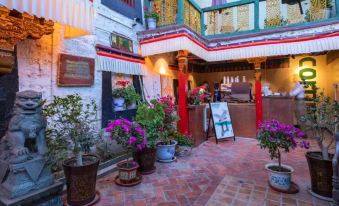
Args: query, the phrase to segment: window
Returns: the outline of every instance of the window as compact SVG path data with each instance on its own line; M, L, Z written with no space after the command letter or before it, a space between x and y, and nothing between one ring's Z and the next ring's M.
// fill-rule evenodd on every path
M122 2L126 4L131 7L135 7L135 0L119 0Z
M227 0L212 0L212 6L220 5L228 3L227 2Z

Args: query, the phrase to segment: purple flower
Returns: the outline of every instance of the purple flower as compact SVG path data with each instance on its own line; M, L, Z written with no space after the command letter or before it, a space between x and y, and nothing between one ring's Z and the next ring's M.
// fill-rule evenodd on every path
M128 141L128 144L131 145L135 145L135 144L137 140L137 138L133 136L131 136Z
M136 134L137 132L140 136L144 136L144 131L141 127L137 127L135 128Z
M137 146L137 151L142 151L143 150L143 146L140 144L138 145Z

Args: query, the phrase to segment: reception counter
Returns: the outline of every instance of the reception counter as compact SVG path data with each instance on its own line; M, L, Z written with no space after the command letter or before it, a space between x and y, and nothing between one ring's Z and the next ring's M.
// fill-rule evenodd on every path
M235 136L239 137L243 137L256 138L256 107L255 103L228 103L229 110ZM290 124L294 124L295 120L295 102L293 97L269 96L271 97L263 97L263 121L268 120L275 119L282 122ZM206 131L208 120L209 115L209 111L206 109L206 105L200 105L196 106L188 106L189 120L189 131L192 135L195 147L201 143L206 140Z

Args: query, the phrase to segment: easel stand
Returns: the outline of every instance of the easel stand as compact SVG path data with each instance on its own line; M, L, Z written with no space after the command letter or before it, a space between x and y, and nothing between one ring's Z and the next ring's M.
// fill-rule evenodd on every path
M215 123L213 118L212 107L210 102L208 103L209 105L209 109L210 113L208 119L208 124L206 134L206 139L207 141L210 137L214 137L209 135L210 130L211 122L212 121L214 135L216 142L217 145L219 141L219 138L218 140L216 130L215 126ZM233 139L235 142L235 136L234 134ZM222 139L227 139L225 138L224 138Z

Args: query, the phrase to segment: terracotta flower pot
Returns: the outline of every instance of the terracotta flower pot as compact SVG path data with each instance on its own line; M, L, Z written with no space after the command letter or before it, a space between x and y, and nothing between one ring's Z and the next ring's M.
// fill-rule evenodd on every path
M156 149L154 148L146 148L141 151L133 153L133 157L135 161L139 164L139 167L138 172L139 170L141 174L145 175L154 173L156 168L155 169L156 153Z
M83 166L76 166L76 159L74 158L63 161L63 167L65 175L67 188L67 203L70 205L85 205L91 202L95 199L96 193L96 184L97 172L100 160L94 155L83 155Z
M118 163L117 166L119 174L119 179L121 183L125 184L129 184L135 182L138 177L137 170L139 167L138 163L134 161L129 160L125 160Z
M321 152L307 152L306 155L307 160L309 168L311 179L311 184L312 192L313 192L318 195L329 198L333 197L332 196L332 175L333 177L332 161L330 160L324 160L323 161ZM334 155L330 155L330 159L332 159Z

